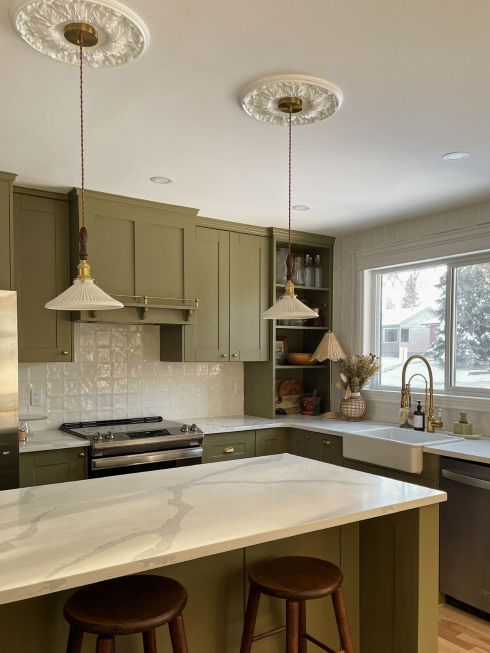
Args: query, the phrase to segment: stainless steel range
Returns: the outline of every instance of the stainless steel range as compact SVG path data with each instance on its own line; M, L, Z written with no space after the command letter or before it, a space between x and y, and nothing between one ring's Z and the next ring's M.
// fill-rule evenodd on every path
M94 477L108 476L197 464L202 462L202 450L203 433L196 425L183 424L164 420L160 417L141 418L71 423L62 424L60 430L90 441L89 454L89 476Z

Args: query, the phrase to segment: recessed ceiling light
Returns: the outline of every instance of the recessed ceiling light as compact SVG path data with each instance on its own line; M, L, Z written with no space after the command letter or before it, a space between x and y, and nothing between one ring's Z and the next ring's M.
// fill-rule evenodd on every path
M445 160L454 161L464 159L469 157L469 154L465 152L453 152L451 153L445 154L442 158Z
M292 208L297 211L306 211L311 209L311 206L305 205L296 205L292 207Z
M150 180L155 183L160 184L168 184L173 183L174 180L172 178L157 176L153 176Z

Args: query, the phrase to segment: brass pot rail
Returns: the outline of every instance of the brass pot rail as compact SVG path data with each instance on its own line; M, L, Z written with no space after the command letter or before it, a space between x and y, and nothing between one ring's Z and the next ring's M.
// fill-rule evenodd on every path
M139 302L123 302L125 307L134 308L139 309L141 320L145 320L149 309L185 310L185 318L188 322L195 310L200 310L199 303L199 299L154 296L142 295L118 294L108 293L113 297L117 297L139 299L143 299L143 303ZM162 304L148 303L149 298L150 299L173 301L190 302L196 303L192 306L178 306L171 304ZM90 312L94 318L97 316L97 311Z

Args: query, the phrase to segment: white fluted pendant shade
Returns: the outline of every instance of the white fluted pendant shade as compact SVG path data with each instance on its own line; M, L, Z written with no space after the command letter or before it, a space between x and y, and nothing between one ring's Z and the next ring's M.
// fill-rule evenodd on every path
M75 279L72 286L71 286L57 297L46 304L44 308L56 310L84 311L91 310L108 310L124 308L124 305L106 293L94 283L92 279L86 280Z
M265 319L301 319L318 317L318 313L308 307L293 295L284 295L279 301L261 315Z
M328 359L334 362L337 362L342 359L347 358L339 342L334 334L330 332L325 334L316 350L312 356L312 360L315 359L321 362Z

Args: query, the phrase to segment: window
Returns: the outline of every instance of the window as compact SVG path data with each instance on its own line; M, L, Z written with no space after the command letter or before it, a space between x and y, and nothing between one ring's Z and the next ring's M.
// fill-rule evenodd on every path
M387 343L397 343L398 341L398 329L394 328L384 328L384 342Z
M372 271L375 290L375 349L381 359L382 369L375 382L377 388L400 388L404 363L411 356L418 354L428 359L433 372L435 389L449 393L488 397L490 393L490 256L475 256L449 260L437 265L423 265ZM427 377L427 370L424 362L415 360L408 369L407 382L413 375L421 374ZM410 385L418 390L425 388L424 379L415 375Z

